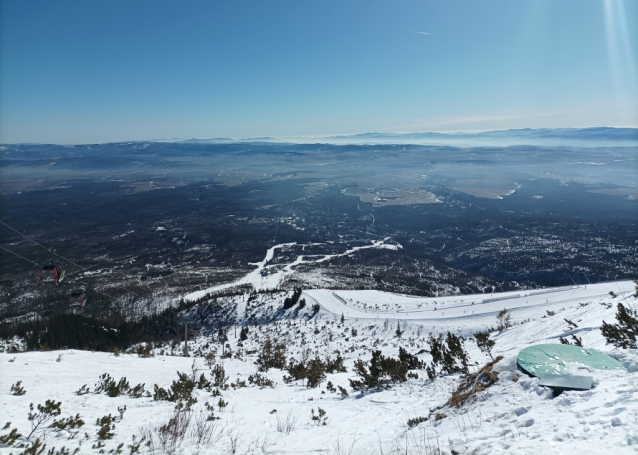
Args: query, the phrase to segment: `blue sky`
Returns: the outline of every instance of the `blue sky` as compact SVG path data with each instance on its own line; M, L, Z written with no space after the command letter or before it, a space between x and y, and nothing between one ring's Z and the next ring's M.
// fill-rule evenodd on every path
M82 143L148 139L322 135L366 132L459 131L538 127L638 126L638 94L636 75L638 44L638 2L605 0L451 1L169 1L45 1L14 0L1 2L0 45L0 142Z

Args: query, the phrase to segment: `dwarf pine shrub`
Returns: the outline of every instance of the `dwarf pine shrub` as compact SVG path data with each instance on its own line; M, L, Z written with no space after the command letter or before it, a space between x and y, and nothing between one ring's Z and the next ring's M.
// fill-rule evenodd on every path
M0 436L0 447L10 447L14 445L19 439L22 435L18 432L17 428L13 428L9 434L4 435ZM7 428L9 423L4 427Z
M260 372L264 372L271 368L284 369L286 365L286 347L284 343L280 343L267 338L261 348L257 358L256 363Z
M316 357L307 363L306 372L306 383L307 387L314 388L318 387L325 379L326 366L319 357Z
M106 393L110 397L117 397L123 395L127 395L133 398L139 398L143 396L145 391L145 384L139 384L132 388L125 376L116 382L108 373L104 373L99 379L94 388L94 394ZM89 389L84 385L80 390L76 391L76 395L82 395L89 392Z
M375 350L372 355L372 358L368 364L360 359L355 362L354 371L360 378L359 380L349 380L351 386L354 390L361 391L368 389L375 389L387 387L391 384L399 382L405 382L407 379L408 366L399 360L383 356L380 350Z
M460 338L449 332L445 338L440 333L438 337L430 336L428 342L430 346L430 353L432 357L432 362L426 369L429 378L434 379L440 373L448 374L461 373L468 374L468 357Z
M290 381L295 380L305 379L306 375L306 366L303 361L297 362L291 359L288 365L287 370L289 374Z
M582 338L578 337L574 334L572 334L573 345L577 346L582 347ZM560 338L559 336L559 340L561 344L572 345L570 341L566 339L561 336Z
M255 373L254 375L250 375L248 378L248 382L259 387L267 387L274 388L275 386L272 380L271 380L264 376L259 374L260 373Z
M80 417L79 412L75 417L71 416L71 417L59 419L54 421L49 427L60 430L65 430L76 429L82 427L85 423Z
M205 355L205 362L209 369L212 369L216 362L216 357L214 352L212 350Z
M480 332L474 334L475 341L480 351L490 356L491 359L493 359L492 353L491 351L495 344L495 341L490 339L490 332Z
M86 384L84 384L80 389L74 392L76 395L81 396L90 393L90 390Z
M600 330L607 341L617 347L625 349L637 349L636 337L638 334L638 310L628 308L619 302L617 308L616 318L617 324L609 324L604 321ZM637 287L637 295L638 293L638 285Z
M137 353L139 357L146 358L152 357L154 356L153 351L153 347L152 343L145 343L144 345L140 345L137 349Z
M37 404L37 413L32 403L30 404L29 409L28 419L31 423L31 431L27 437L29 440L33 434L40 431L45 432L49 422L61 414L61 402L56 402L53 400L46 400L44 405Z
M213 384L215 387L224 388L226 383L229 378L225 373L225 370L222 365L216 365L212 370L213 380Z
M192 393L196 385L196 381L185 373L177 372L178 380L174 380L168 390L160 387L156 384L154 386L154 391L153 398L157 401L169 401L174 402L184 400L190 403L195 403L196 399L192 397Z
M344 364L344 359L339 353L334 361L330 357L326 357L325 362L325 372L332 374L338 372L348 372Z
M399 349L399 360L405 364L409 370L421 369L425 368L425 363L419 360L417 356L410 354L401 346Z
M13 395L19 396L23 395L27 392L26 391L21 385L21 381L17 381L16 383L12 385L10 389L10 393Z
M109 415L101 417L96 420L96 424L99 428L97 434L99 440L106 440L111 439L114 435L113 430L114 432L115 427L114 423L116 419L116 417Z
M328 417L326 415L326 411L319 407L317 409L317 413L316 415L314 409L311 409L311 419L313 423L317 426L326 426L328 421Z

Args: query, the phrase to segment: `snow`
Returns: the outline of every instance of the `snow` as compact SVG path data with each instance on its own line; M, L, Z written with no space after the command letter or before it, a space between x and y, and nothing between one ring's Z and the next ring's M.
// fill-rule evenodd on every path
M370 241L372 244L351 248L342 253L321 255L320 257L299 255L296 260L282 268L267 265L274 257L276 250L283 249L297 245L296 242L276 245L268 249L265 257L261 262L252 264L257 266L257 268L238 280L233 282L215 286L202 290L190 293L183 297L185 301L193 301L203 297L207 294L211 294L223 290L244 285L251 285L255 290L275 289L283 282L286 277L294 273L292 268L298 265L306 263L320 263L328 261L334 258L346 256L356 252L360 250L372 248L382 248L397 249L397 245L385 244L390 238L384 238L386 239Z
M302 349L311 347L321 355L338 349L346 360L347 373L327 374L327 380L350 391L348 398L326 391L326 381L318 389L307 389L300 383L284 384L282 371L272 369L263 374L277 383L275 389L250 386L221 392L228 405L221 413L215 408L218 441L211 447L200 448L187 436L177 453L231 454L231 439L239 434L237 453L256 454L390 454L427 454L440 447L441 453L495 454L621 454L638 452L638 351L617 349L606 343L599 330L602 321L613 322L618 301L635 306L632 282L610 282L584 286L495 294L425 298L373 291L307 290L302 297L309 300L304 311L287 313L287 319L250 327L249 340L244 343L244 351L253 350L268 335L278 337L288 345L289 355L298 358ZM86 423L72 440L69 432L47 432L47 448L79 447L82 453L96 453L96 419L105 415L118 415L118 407L127 406L122 422L116 422L114 439L106 441L105 453L123 443L127 446L142 428L165 421L175 404L146 398L109 397L92 393L80 396L73 393L86 383L92 390L100 375L107 372L116 380L125 376L131 384L145 383L148 391L156 384L167 388L177 377L176 371L190 372L192 363L201 372L208 372L203 358L161 355L158 348L154 358L72 350L0 354L1 425L8 421L24 435L29 432L28 406L51 398L62 402L62 418L78 413ZM427 347L426 334L448 331L467 335L495 324L495 314L504 307L511 311L514 327L492 336L496 343L493 354L505 357L495 365L500 380L480 396L480 400L457 409L444 406L461 379L459 375L442 376L432 381L420 370L418 378L374 393L358 394L349 387L348 378L355 378L351 368L358 356L367 360L373 347L395 357L401 345L414 354ZM516 369L515 358L521 348L540 343L557 343L560 336L569 337L573 333L582 338L583 346L598 349L617 358L627 370L600 371L573 366L573 373L594 376L594 389L585 392L567 391L559 396ZM255 373L254 355L221 360L231 383ZM283 296L260 295L249 305L267 311L280 304ZM409 418L426 416L439 405L446 418L407 428ZM465 342L474 370L489 360L470 340ZM277 431L277 420L289 414L298 421L290 435ZM196 390L195 413L201 412L205 402L216 403L210 392ZM327 411L327 426L314 426L310 417L317 406ZM191 352L205 352L211 340L203 335L190 346ZM21 396L10 395L9 388L20 380L27 393ZM234 296L240 316L247 308L243 296ZM315 317L306 316L315 300L323 307ZM231 330L229 343L234 353L239 348ZM400 323L404 334L400 339L395 336L396 323ZM357 337L346 334L345 328L358 330ZM571 331L565 319L575 322L579 326ZM418 356L429 363L429 354L423 353ZM16 449L2 448L0 453L7 454ZM175 346L173 352L178 355L181 346ZM171 354L167 346L162 353Z
M505 307L516 321L537 317L548 311L558 311L562 308L580 303L604 301L610 297L609 292L613 290L621 299L626 298L634 292L633 282L628 281L602 283L584 286L573 286L521 292L517 291L495 294L481 294L428 298L395 294L374 290L349 291L320 289L316 290L307 290L303 293L310 301L319 303L328 311L348 318L365 319L387 319L407 321L417 321L421 324L470 335L475 332L493 326L496 314Z

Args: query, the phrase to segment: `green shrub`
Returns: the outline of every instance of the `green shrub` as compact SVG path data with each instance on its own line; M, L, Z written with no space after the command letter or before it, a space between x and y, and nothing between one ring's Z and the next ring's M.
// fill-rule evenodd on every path
M450 374L459 373L468 373L468 358L463 346L461 339L448 331L446 338L441 334L436 338L430 335L428 342L430 346L430 353L432 357L432 362L426 369L429 378L433 379L440 373Z
M10 393L13 395L19 396L23 395L27 392L26 391L21 385L21 381L17 381L16 383L12 385L10 389Z
M83 426L85 422L81 419L79 414L74 417L73 416L56 420L49 427L61 430L66 430L79 428Z
M359 359L355 362L354 371L361 379L359 380L349 380L351 386L354 390L361 391L368 389L375 389L387 387L391 384L398 382L405 382L407 379L408 366L399 360L383 356L379 350L374 350L369 364Z
M90 393L90 389L88 388L86 384L84 384L80 389L75 392L74 393L79 396L81 396Z
M291 359L288 365L287 370L290 375L290 380L298 380L306 378L306 366L303 361L297 362Z
M259 371L264 372L271 368L284 369L286 365L286 347L284 343L280 343L276 341L273 342L270 338L267 338L261 348L256 361Z
M114 432L115 427L114 423L116 419L116 417L109 415L101 417L96 420L96 426L100 427L97 433L99 440L106 440L111 439L114 435L113 430Z
M241 388L245 388L246 386L246 382L244 381L242 381L238 378L237 378L235 383L232 383L230 384L233 389Z
M307 387L314 388L318 387L325 379L325 375L326 367L319 357L315 357L315 358L309 361L306 368L306 383Z
M174 402L182 400L189 402L197 402L192 396L192 393L195 388L196 384L194 380L186 374L178 371L178 380L174 380L171 385L169 390L163 389L155 384L153 398L157 401L169 401Z
M325 372L332 374L338 372L348 372L344 364L344 359L339 353L334 361L329 356L325 360Z
M264 376L263 376L258 373L253 374L255 375L250 375L248 378L248 382L255 385L259 387L267 387L274 388L275 386L272 380L269 379Z
M94 394L106 393L110 397L117 397L123 395L127 395L133 398L139 398L143 396L145 391L144 384L139 384L132 388L125 376L116 382L108 373L104 373L99 379L94 388ZM84 385L81 389L76 392L77 395L81 395L89 392L89 389Z
M419 360L417 356L408 353L404 348L400 347L399 350L399 360L405 364L409 370L421 369L425 368L425 363Z
M30 411L28 415L28 419L31 423L32 430L27 437L29 440L33 434L39 431L45 432L49 422L61 414L61 402L56 402L52 400L46 400L45 405L37 404L37 413L34 409L33 403L31 403L29 407Z
M13 446L18 439L21 438L22 435L18 432L17 428L13 428L9 434L4 435L0 436L0 446L3 447L9 447ZM10 422L4 427L8 429Z
M216 362L215 355L215 354L212 350L205 355L205 362L209 369L212 369Z
M328 417L326 415L326 411L319 407L318 406L318 411L316 415L314 409L311 409L311 419L316 426L326 426L328 421Z
M492 353L491 351L495 344L495 341L490 339L490 332L480 332L474 334L474 336L477 346L480 350L482 352L490 356L491 359L493 359Z
M627 308L619 301L616 314L617 324L607 324L604 320L601 329L601 331L607 342L624 349L637 349L636 337L638 334L638 310ZM637 293L638 295L638 286Z
M225 384L229 378L225 375L225 370L222 365L216 365L212 370L213 380L213 384L215 387L224 388Z
M581 347L582 347L582 338L578 337L574 334L572 334L573 345ZM558 337L561 344L563 344L572 345L572 343L568 340L562 337Z

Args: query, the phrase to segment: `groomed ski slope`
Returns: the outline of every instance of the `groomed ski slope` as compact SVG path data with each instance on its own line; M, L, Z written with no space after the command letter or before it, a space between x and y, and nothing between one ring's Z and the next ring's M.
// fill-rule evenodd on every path
M323 309L311 319L290 309L286 318L250 328L250 334L242 349L246 351L257 349L266 336L276 337L287 345L289 356L299 359L301 350L309 348L323 356L338 350L346 358L347 373L330 374L318 389L309 389L298 383L284 384L284 372L271 369L265 375L277 383L275 389L250 386L221 392L228 406L214 412L219 418L213 431L217 440L212 446L200 447L188 435L175 453L186 454L231 454L234 439L237 454L450 454L638 454L638 352L607 345L599 330L602 321L613 322L619 300L636 307L638 301L632 296L633 282L618 282L548 292L544 294L480 303L487 295L427 299L370 291L309 290L304 295L319 302ZM108 373L117 380L125 376L131 384L145 383L148 391L156 384L167 388L177 378L176 371L190 372L192 363L200 372L209 372L202 357L182 358L178 344L172 357L165 348L155 350L155 358L141 358L136 355L65 350L61 351L0 354L0 425L8 421L24 435L31 429L27 418L29 403L43 403L47 398L62 401L62 418L78 413L86 423L77 434L50 431L46 438L47 448L81 449L79 453L107 453L123 443L123 454L135 436L139 440L140 430L165 423L175 404L150 398L108 397L103 394L74 394L85 383L92 389L102 373ZM455 410L444 406L461 379L459 375L442 376L431 382L421 370L418 378L381 391L359 394L349 388L348 378L356 378L351 369L356 358L369 359L373 348L396 358L399 345L416 354L427 347L427 335L448 330L469 333L495 324L495 313L504 307L511 310L515 326L492 336L496 343L493 354L505 357L495 367L500 379L474 403ZM557 343L560 336L570 337L573 332L582 339L583 345L609 353L622 362L627 369L604 372L578 367L571 372L594 376L595 388L585 392L566 392L558 397L516 368L515 359L521 348L538 343ZM231 383L255 373L255 355L241 357L221 360ZM91 449L98 441L96 419L109 414L118 416L118 407L128 407L121 422L115 424L114 436L100 449ZM383 310L377 314L354 309L333 296L333 292L348 303L403 304L403 314ZM469 339L465 344L474 370L489 360ZM407 428L407 419L426 416L439 405L445 417ZM196 390L195 415L205 411L204 402L216 403L220 399L203 390ZM220 350L208 337L203 336L190 346L192 351ZM289 414L297 423L289 434L277 430L277 418L284 420ZM311 419L311 410L325 409L328 425L316 427ZM326 389L327 380L351 393L345 398ZM10 386L20 380L27 393L21 396L10 395ZM234 353L239 347L230 330L229 343ZM1 448L0 454L19 453L18 449ZM399 322L404 333L399 339L394 332ZM422 308L436 300L437 311ZM565 319L573 321L579 327L571 331ZM417 356L429 363L429 354L422 353ZM473 297L476 304L464 305Z
M320 289L303 291L310 303L318 303L326 310L337 315L343 314L345 318L385 320L416 321L429 327L469 334L494 326L496 314L506 308L516 320L531 319L546 311L554 311L586 301L599 302L607 300L610 296L609 291L614 292L621 301L635 293L633 281L624 282L609 282L583 286L573 286L501 293L438 297L434 298L417 297L374 290L365 290L349 291ZM367 304L368 309L361 309L363 304ZM382 309L375 310L375 306Z

